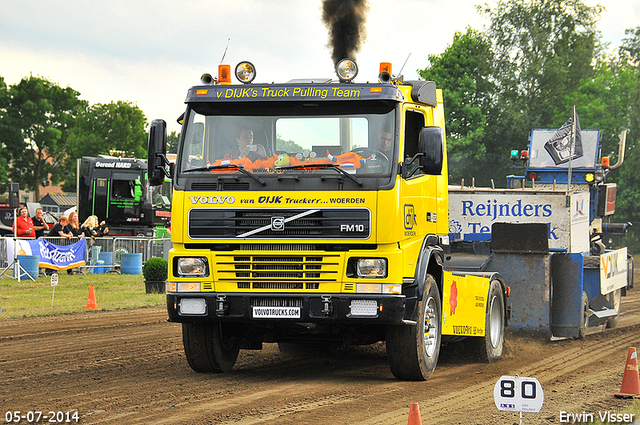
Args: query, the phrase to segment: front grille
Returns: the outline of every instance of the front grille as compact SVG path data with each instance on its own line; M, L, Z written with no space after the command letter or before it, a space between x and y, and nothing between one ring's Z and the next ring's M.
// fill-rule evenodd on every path
M308 289L319 289L321 283L337 282L340 266L340 255L265 255L264 253L235 255L231 253L228 254L217 254L215 258L215 273L219 282L235 282L239 289L301 290Z
M306 239L310 238L323 239L369 239L371 223L370 211L366 209L329 209L307 210L283 209L261 210L225 209L192 209L189 213L189 235L191 239L258 239L262 238L273 239Z

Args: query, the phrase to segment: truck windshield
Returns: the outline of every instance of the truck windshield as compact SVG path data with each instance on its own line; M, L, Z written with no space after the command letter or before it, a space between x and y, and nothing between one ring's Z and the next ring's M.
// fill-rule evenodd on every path
M275 105L271 108L264 103L251 106L223 108L207 104L195 105L188 112L183 130L184 138L181 148L178 173L186 173L190 176L234 172L232 168L215 168L220 165L236 165L256 175L275 176L286 174L317 175L336 174L335 170L320 164L332 164L351 174L356 174L360 177L378 177L390 175L396 150L395 135L395 105L391 102L378 102L374 105L364 102L347 106L343 104L331 105Z

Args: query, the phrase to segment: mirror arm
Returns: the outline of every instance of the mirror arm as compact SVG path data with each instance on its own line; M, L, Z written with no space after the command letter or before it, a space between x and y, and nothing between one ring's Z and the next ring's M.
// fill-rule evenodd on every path
M167 178L172 179L173 173L173 165L167 158L165 154L161 153L156 153L156 157L155 155L156 160L160 159L161 164L157 165L157 160L155 165L154 163L155 169L161 169L164 173ZM166 170L168 166L169 170Z
M407 168L407 167L414 163L418 158L425 156L425 153L421 152L417 152L413 157L406 161L405 162L402 168L403 170L403 175ZM402 176L406 179L411 177L419 170L421 170L425 168L423 166L419 166L415 168L414 168L412 172L408 175L404 175Z

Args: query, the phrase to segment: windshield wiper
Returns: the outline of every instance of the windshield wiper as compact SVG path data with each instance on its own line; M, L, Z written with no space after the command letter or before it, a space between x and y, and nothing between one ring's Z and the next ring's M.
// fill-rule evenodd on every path
M200 171L220 170L229 169L234 169L253 179L261 185L266 187L266 182L254 174L244 169L243 165L239 164L212 165L211 165L210 164L205 166L186 170L183 170L183 173L188 173Z
M303 164L290 166L276 167L275 166L275 170L293 170L297 169L320 168L330 168L335 170L347 177L353 181L361 187L364 185L362 181L347 172L335 164L333 163L320 163L318 164Z

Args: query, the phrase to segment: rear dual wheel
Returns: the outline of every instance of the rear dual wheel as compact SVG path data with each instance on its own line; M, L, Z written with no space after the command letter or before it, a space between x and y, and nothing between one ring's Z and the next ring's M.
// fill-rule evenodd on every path
M501 284L496 280L492 280L489 287L485 317L485 337L471 337L466 340L467 345L474 356L482 361L490 363L497 361L501 359L504 347L505 329L505 299Z

